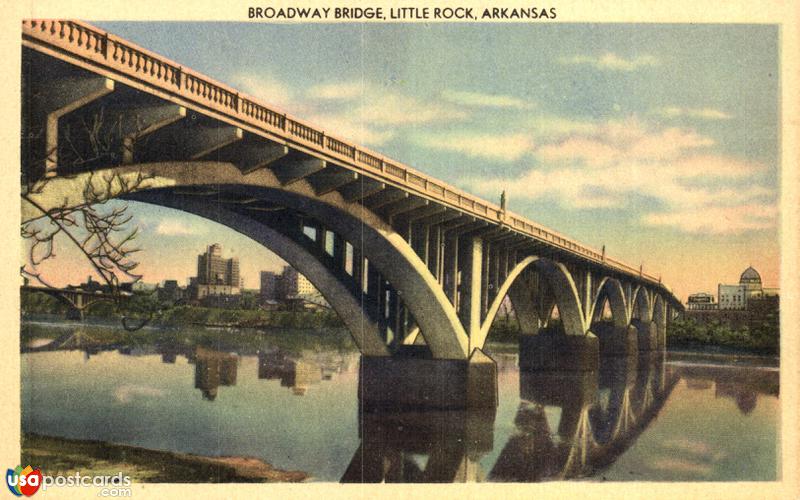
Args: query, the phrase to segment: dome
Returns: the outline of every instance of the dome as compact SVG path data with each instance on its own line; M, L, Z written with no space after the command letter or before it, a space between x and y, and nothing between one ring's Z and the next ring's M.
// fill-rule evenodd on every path
M750 265L741 275L740 280L740 284L747 283L761 283L761 278L759 273Z

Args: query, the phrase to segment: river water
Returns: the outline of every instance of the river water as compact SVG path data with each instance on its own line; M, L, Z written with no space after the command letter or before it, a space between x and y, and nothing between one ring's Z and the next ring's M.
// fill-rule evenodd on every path
M258 332L242 330L140 331L131 336L109 327L39 322L23 324L21 391L23 432L78 439L87 439L210 456L253 456L282 469L306 471L315 481L520 481L524 482L571 479L625 481L716 481L777 480L779 472L779 430L780 414L778 368L763 360L736 359L732 357L665 354L603 360L600 373L520 373L514 346L488 346L498 365L499 406L495 412L411 412L360 414L357 395L359 356L344 332Z

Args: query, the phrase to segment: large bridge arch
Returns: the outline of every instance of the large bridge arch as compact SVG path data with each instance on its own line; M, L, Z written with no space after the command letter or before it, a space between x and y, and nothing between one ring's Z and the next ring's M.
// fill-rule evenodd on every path
M485 342L492 324L506 295L516 283L521 283L520 278L523 272L530 268L534 268L547 282L554 296L554 305L558 307L559 315L566 334L570 336L582 336L586 334L588 327L575 282L568 269L562 264L549 259L536 256L527 256L515 265L499 289L482 323L478 336L470 341L472 346L482 348ZM518 303L514 303L515 309Z
M333 271L301 244L272 227L249 218L243 218L237 213L218 206L212 206L195 200L175 199L157 192L150 194L142 191L143 196L133 196L132 199L185 211L219 223L248 237L267 248L288 263L299 272L307 277L337 313L349 331L362 354L374 356L386 356L390 354L385 343L380 338L378 321L364 312L361 302L335 275Z
M31 196L40 208L51 208L57 205L73 206L81 203L83 190L87 182L105 183L110 176L131 179L145 172L147 179L128 194L121 189L109 195L133 198L158 189L165 194L177 188L235 186L243 195L264 196L268 201L315 218L359 248L367 259L403 297L404 302L413 316L418 321L422 334L434 357L445 359L465 359L468 355L468 338L453 307L424 262L417 255L405 239L388 224L361 204L346 201L336 190L319 196L306 180L299 180L288 185L281 182L270 169L261 169L244 174L230 162L168 162L120 166L77 175L69 178L59 177L49 180L42 191ZM213 199L206 200L206 207L201 203L191 205L190 210L225 219L225 225L238 225L244 231L253 231L254 239L263 243L263 225L251 226L245 222L237 222L235 217L224 214ZM32 207L23 207L23 218L42 214ZM166 205L169 196L160 198Z
M612 315L615 326L624 327L628 325L630 321L630 316L628 307L626 302L624 290L621 283L616 279L604 276L598 285L596 294L593 300L589 318L594 318L597 309L604 306L603 302L607 299L612 312Z

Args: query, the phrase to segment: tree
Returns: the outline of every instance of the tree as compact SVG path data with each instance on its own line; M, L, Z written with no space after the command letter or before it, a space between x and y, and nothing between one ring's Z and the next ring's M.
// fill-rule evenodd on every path
M135 273L138 263L134 255L141 250L135 243L140 229L135 223L126 203L112 200L138 189L153 177L140 170L135 176L112 173L96 174L91 170L91 166L118 163L124 143L121 123L125 117L121 114L109 121L104 108L100 108L86 117L77 120L78 127L68 122L60 136L57 151L44 151L44 158L33 157L35 140L40 140L43 130L27 131L28 142L23 141L25 164L23 168L21 195L22 201L35 209L37 216L21 221L21 235L27 246L26 259L19 269L23 278L49 288L55 288L38 268L41 264L57 255L57 238L63 237L81 253L111 294L118 310L122 300L121 285L134 283L142 278ZM84 180L78 203L65 201L59 204L42 204L41 199L52 179L39 167L52 157L58 158L58 168L70 172L83 172Z

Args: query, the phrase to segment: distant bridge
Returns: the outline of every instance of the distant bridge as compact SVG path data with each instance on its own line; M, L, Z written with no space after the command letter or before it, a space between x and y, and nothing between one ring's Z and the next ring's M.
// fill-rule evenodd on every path
M107 195L180 209L219 222L263 244L309 278L344 321L364 356L398 359L410 351L426 359L491 362L481 351L504 298L509 296L526 339L523 363L534 368L557 368L576 364L588 369L597 368L600 350L622 353L663 349L667 323L683 306L658 277L611 258L525 218L390 159L349 142L114 35L79 21L31 20L22 22L23 75L23 181L36 186L23 202L23 220L31 220L56 207L81 205L87 187ZM612 312L613 324L593 332L607 304ZM556 325L560 325L558 335L535 335L541 329Z
M82 320L86 311L92 306L101 302L112 302L118 298L112 294L100 292L91 292L79 289L71 288L57 288L25 285L20 287L20 290L24 292L36 292L45 294L54 297L67 306L67 319Z

